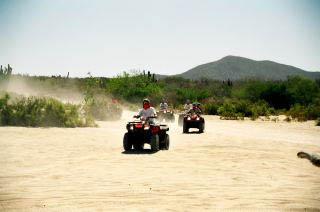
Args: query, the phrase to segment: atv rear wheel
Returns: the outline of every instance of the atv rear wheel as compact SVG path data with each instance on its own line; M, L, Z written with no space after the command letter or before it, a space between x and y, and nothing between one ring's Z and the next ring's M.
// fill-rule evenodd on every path
M124 134L123 143L123 147L125 151L130 151L132 148L132 144L129 138L129 134L127 133Z
M159 136L157 135L152 135L151 141L150 146L151 144L151 150L154 151L159 151Z

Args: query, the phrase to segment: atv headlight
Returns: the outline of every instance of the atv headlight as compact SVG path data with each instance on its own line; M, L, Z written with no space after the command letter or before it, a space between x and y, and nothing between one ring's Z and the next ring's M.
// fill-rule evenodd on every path
M191 120L191 117L187 117L187 120Z
M201 119L198 117L195 119L198 121Z
M150 128L150 126L146 126L145 125L144 130L149 130Z
M165 110L164 113L167 113Z
M129 129L131 130L135 130L134 129L133 125L130 125Z

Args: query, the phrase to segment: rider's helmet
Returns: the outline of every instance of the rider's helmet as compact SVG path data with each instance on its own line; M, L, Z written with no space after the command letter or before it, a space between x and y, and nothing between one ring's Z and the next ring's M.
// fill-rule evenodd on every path
M193 109L199 109L200 103L198 102L193 102L192 105Z
M192 103L193 107L198 107L202 104L198 102L194 102Z
M186 101L186 104L190 104L191 102L188 98Z

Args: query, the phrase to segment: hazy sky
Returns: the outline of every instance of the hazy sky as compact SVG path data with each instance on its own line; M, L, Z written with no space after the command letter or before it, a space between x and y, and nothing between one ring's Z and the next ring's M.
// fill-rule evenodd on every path
M10 63L13 67L15 73L28 73L32 75L49 75L58 74L65 75L69 71L71 76L85 76L89 71L96 76L113 76L124 71L134 69L144 69L163 74L181 73L201 64L217 60L228 55L235 55L260 60L270 60L299 67L311 71L320 71L320 0L189 0L126 0L103 0L99 1L89 0L0 0L0 64Z

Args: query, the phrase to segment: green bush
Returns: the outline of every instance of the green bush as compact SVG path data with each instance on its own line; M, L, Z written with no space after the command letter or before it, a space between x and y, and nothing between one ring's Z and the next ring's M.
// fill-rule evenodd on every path
M295 104L294 106L290 108L290 109L287 113L287 115L291 116L293 118L298 120L299 121L315 120L319 118L320 116L320 105L314 104L308 106L304 106L299 104Z
M251 114L251 119L254 120L260 116L268 116L274 113L274 109L269 107L267 103L263 101L259 101L256 103L252 104L250 108Z
M135 74L131 74L131 75L125 72L123 74L118 76L118 77L110 79L110 80L107 86L107 90L112 94L115 96L131 101L141 101L142 98L149 97L149 98L154 97L161 97L162 95L162 90L159 85L146 75L141 74L139 73Z
M274 109L269 107L267 103L263 101L259 101L255 103L250 103L249 101L241 100L235 101L237 100L228 100L223 103L223 105L219 107L217 113L225 119L243 119L243 117L251 117L252 120L254 120L260 116L268 116L272 114L276 114Z
M210 115L218 115L218 109L220 105L216 103L206 103L208 104L204 104L203 110L204 108L204 113Z
M210 95L208 91L200 89L192 88L177 88L177 95L179 99L177 99L181 102L186 101L184 100L188 99L192 101L200 101L209 97L210 97Z
M241 100L236 100L238 101L233 101L234 106L235 104L236 112L242 115L243 116L248 117L252 116L252 110L251 105L249 101Z
M243 119L244 115L244 114L237 112L235 104L233 104L230 102L224 102L223 105L218 108L218 115L220 115L223 119L232 120Z
M290 101L291 105L298 104L306 106L307 105L311 104L316 99L320 97L320 91L318 86L316 82L312 80L301 77L296 76L294 77L289 77L286 83L287 91L289 93L290 97Z
M288 115L295 119L297 119L299 121L305 121L309 120L307 118L307 112L306 107L299 104L295 104L293 107L292 106L288 112Z
M0 98L0 125L5 126L7 125L12 126L27 126L38 127L36 126L45 127L75 127L94 126L94 122L92 120L88 120L85 115L82 117L79 112L80 107L78 105L68 104L64 104L56 99L50 98L30 97L26 98L24 97L20 98L10 101L10 97L7 93L4 97Z

